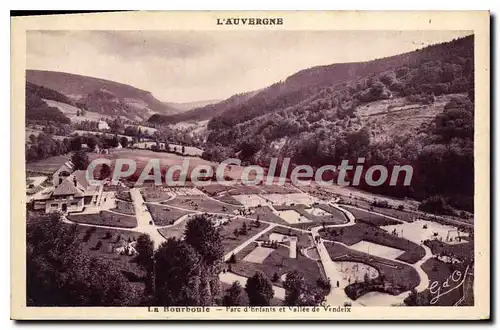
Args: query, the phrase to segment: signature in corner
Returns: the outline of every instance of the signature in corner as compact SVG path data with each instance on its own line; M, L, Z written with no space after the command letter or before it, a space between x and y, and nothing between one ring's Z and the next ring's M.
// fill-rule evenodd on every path
M437 281L433 281L429 288L430 292L434 297L430 300L430 304L433 305L437 303L440 298L461 287L463 287L470 265L468 265L463 273L459 270L455 270L446 280L442 285ZM462 296L459 302L463 301L465 296ZM466 293L464 289L463 295Z

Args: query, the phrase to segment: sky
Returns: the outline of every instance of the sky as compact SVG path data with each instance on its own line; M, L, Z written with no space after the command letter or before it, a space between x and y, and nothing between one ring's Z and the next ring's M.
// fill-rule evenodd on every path
M286 79L295 72L315 66L337 63L364 61L399 54L471 34L471 31L223 31L217 32L199 31L27 31L27 69L59 71L106 79L130 85L150 92L162 102L187 102L207 100L221 100L238 93L256 90Z

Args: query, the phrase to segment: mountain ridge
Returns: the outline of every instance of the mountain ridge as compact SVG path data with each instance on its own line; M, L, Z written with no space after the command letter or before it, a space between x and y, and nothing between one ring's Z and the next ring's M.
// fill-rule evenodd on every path
M140 89L130 85L105 79L70 73L44 70L26 70L26 81L40 86L44 86L63 94L77 102L83 101L84 104L88 96L105 90L114 94L121 104L122 112L129 112L126 115L132 119L137 119L136 116L146 120L153 112L167 114L179 113L179 110L155 98L151 92ZM89 110L98 112L102 109L90 109Z

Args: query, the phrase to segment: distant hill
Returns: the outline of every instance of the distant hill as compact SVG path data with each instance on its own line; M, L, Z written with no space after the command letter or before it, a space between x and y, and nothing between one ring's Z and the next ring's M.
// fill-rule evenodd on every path
M165 102L166 105L170 107L174 108L180 112L185 112L198 108L213 104L219 103L222 100L202 100L204 101L184 102Z
M102 79L79 75L61 72L34 70L26 70L26 80L37 85L46 87L63 94L74 101L75 104L90 111L111 115L122 115L134 120L140 120L149 118L153 113L174 114L180 111L157 99L149 92L124 84Z
M258 92L256 91L232 95L234 96L220 102L199 107L193 109L185 112L167 116L159 114L154 115L148 119L148 122L156 124L175 124L180 122L199 121L207 120L220 115L229 109L245 102Z

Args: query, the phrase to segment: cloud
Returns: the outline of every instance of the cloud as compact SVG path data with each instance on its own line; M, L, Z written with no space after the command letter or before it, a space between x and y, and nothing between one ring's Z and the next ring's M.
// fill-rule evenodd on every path
M112 80L150 91L158 98L165 101L192 101L210 99L223 99L237 93L258 89L279 81L300 70L314 66L345 62L364 61L410 51L431 44L446 41L471 33L466 31L226 31L220 32L198 31L28 31L27 36L27 68L68 72Z

